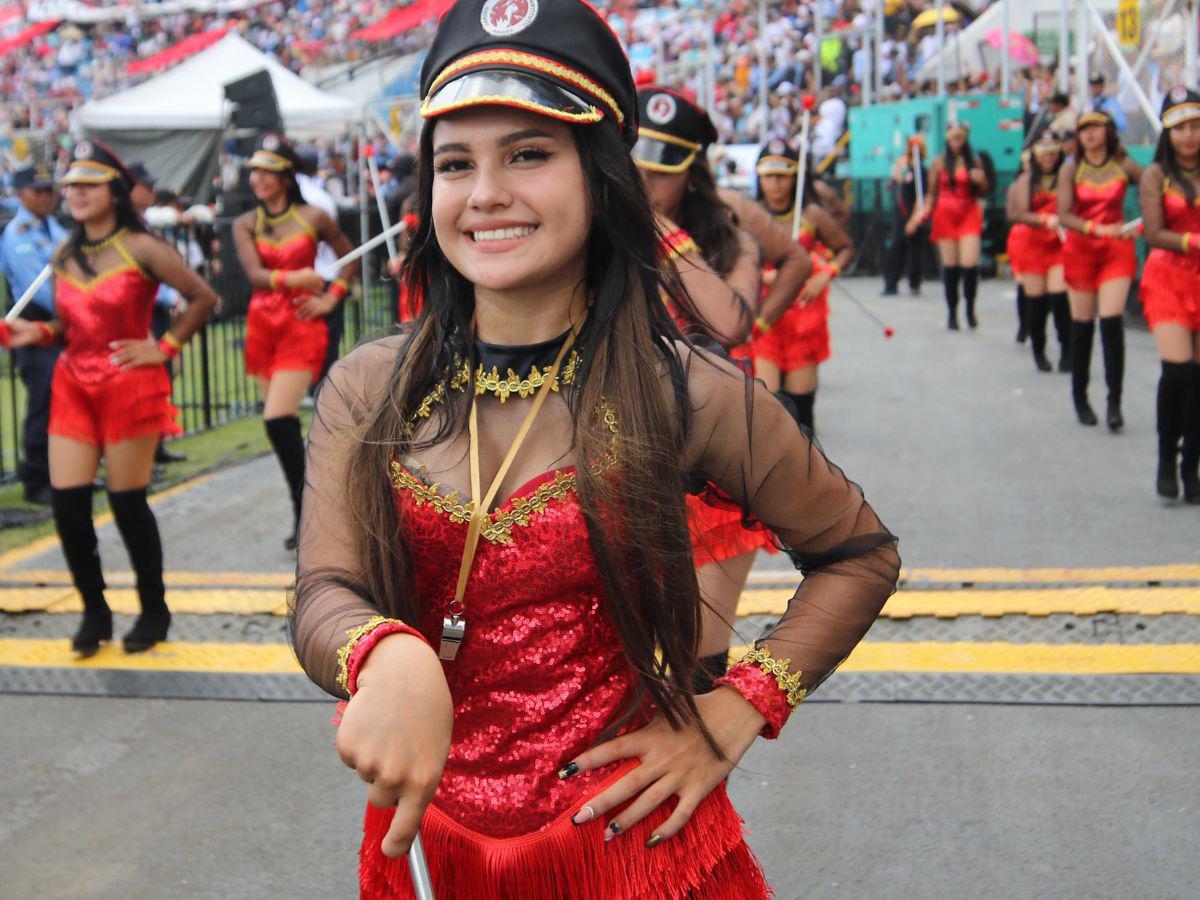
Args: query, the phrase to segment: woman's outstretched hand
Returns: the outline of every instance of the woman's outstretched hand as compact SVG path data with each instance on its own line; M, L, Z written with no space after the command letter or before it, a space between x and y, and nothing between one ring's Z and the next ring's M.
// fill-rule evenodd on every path
M569 776L635 757L641 764L582 807L573 820L578 824L600 817L633 798L633 802L610 823L604 840L611 840L632 827L673 796L678 798L678 804L669 818L657 828L647 846L656 846L679 832L702 801L725 779L756 739L767 720L735 690L724 686L696 698L696 705L726 760L719 759L705 740L697 724L692 723L676 731L660 716L643 729L614 739L578 756L562 771Z
M437 790L449 750L453 717L452 701L442 667L436 653L417 636L398 634L386 636L371 650L357 676L357 690L345 708L334 744L344 763L369 785L368 801L378 808L395 807L396 811L390 827L381 844L383 855L394 858L406 854L418 832L425 810Z

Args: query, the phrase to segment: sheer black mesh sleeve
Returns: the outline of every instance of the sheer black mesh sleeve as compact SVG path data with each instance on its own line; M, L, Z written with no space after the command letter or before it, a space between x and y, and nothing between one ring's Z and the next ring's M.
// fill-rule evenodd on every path
M334 365L319 391L308 438L305 489L303 497L295 592L291 612L292 639L297 657L310 679L332 695L344 697L346 693L337 685L338 651L347 641L346 633L380 612L353 584L361 566L349 539L351 516L345 498L346 471L356 442L355 429L386 385L403 337L391 337L362 346Z
M802 686L813 689L844 660L870 627L897 583L900 563L895 537L885 528L857 486L806 436L774 395L729 364L696 350L685 359L693 418L687 446L688 462L772 531L804 577L780 621L763 640L769 641L773 657L790 659L792 673L801 673Z

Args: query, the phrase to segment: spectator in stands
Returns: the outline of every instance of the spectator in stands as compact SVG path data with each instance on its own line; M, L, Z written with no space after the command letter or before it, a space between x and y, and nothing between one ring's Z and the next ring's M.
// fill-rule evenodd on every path
M1089 94L1094 109L1109 116L1119 133L1124 132L1127 126L1127 121L1117 97L1105 93L1106 81L1104 75L1099 72L1094 72L1089 79Z
M845 130L848 113L848 107L843 97L846 76L839 75L826 91L825 98L818 108L817 117L812 126L812 159L818 163L834 153Z

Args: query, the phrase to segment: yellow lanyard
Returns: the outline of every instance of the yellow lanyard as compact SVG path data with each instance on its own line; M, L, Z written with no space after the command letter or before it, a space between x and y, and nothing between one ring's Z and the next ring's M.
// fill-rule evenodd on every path
M556 381L560 367L575 338L573 329L565 341L526 415L485 495L481 497L481 481L479 455L477 399L472 395L469 417L469 449L471 492L476 501L469 522L454 599L449 605L443 620L443 630L439 651L440 658L447 661L454 660L465 635L466 621L464 596L475 556L481 531L492 503L519 450L530 430L534 420Z

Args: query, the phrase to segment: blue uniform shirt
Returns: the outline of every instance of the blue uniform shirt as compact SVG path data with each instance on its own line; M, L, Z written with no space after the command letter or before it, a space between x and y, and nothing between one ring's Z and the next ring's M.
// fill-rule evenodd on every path
M8 282L12 302L16 301L50 261L54 250L68 235L67 230L52 217L41 221L22 205L0 235L0 272ZM32 301L50 315L54 313L53 281L49 280L39 289Z

